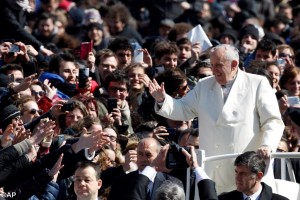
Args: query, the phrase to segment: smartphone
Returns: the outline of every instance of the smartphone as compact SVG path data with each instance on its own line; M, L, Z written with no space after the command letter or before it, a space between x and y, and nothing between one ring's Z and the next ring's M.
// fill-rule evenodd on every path
M107 106L108 112L111 113L115 107L116 109L117 107L117 99L112 97L110 97L109 99L108 97Z
M10 47L9 52L12 53L19 52L20 51L20 47L18 45L14 44L13 43Z
M134 63L142 63L143 61L143 51L135 50L134 53Z
M61 111L63 112L68 111L73 111L74 109L74 102L70 102L65 104L61 107Z
M16 81L15 80L14 74L9 74L8 77L8 83L12 83Z
M89 68L81 68L83 69L79 69L79 76L78 80L79 78L78 82L79 80L78 87L80 88L84 88L86 87L86 83L88 79L89 75Z
M90 42L82 42L80 46L80 59L85 60L87 59L89 52L91 52L93 47L93 43L92 41Z
M300 104L299 97L297 96L289 96L288 98L287 96L288 104L292 105L299 104Z
M277 58L276 64L281 66L285 66L286 62L285 59L279 58L278 60Z

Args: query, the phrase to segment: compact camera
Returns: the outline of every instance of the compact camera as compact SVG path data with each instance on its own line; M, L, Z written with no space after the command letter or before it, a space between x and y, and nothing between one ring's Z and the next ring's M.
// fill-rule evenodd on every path
M75 106L74 103L75 102L70 102L65 104L61 107L61 111L65 112L66 111L73 111Z
M189 167L188 163L186 162L186 158L184 154L182 153L182 149L184 149L188 151L190 154L190 148L188 147L182 147L177 144L173 143L172 143L169 148L168 153L167 151L166 166L169 169L185 169Z

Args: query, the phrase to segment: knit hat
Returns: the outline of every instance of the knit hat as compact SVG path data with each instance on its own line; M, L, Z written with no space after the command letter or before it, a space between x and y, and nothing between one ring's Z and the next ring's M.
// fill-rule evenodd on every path
M259 38L259 34L258 30L254 25L250 24L249 24L245 26L240 30L239 35L239 40L241 41L245 35L249 34L253 36L258 42Z
M300 127L300 108L298 107L289 107L287 111L288 115L292 121Z
M233 43L235 43L237 39L237 32L234 30L230 28L228 28L224 30L221 34L219 38L221 39L222 37L226 36L230 37L233 41Z
M92 9L87 9L84 11L85 15L84 20L84 24L88 24L91 22L89 21L100 23L100 24L104 22L103 21L100 14L98 10L94 8L90 8Z
M7 106L0 112L0 124L1 122L0 126L3 131L5 130L7 126L11 123L13 119L19 116L20 116L20 112L18 108L15 106L11 104Z
M92 28L96 28L98 30L104 31L102 30L104 29L102 24L94 22L92 23L91 23L87 26L87 30L91 30Z

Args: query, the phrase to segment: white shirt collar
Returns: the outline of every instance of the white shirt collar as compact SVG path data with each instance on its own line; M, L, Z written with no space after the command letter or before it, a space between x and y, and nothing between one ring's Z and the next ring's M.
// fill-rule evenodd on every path
M253 194L249 196L251 199L252 200L259 200L260 195L262 190L262 186L260 183L260 188L257 190L259 191L257 191ZM243 198L244 200L247 196L247 194L246 196L243 192Z

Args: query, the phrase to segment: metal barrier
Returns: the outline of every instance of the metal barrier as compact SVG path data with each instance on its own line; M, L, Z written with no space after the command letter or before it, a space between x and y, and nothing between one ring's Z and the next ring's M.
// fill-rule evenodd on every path
M281 179L286 180L286 167L287 165L288 172L292 182L296 182L293 170L290 161L285 158L300 158L300 153L296 152L276 152L271 154L271 158L280 158L281 160ZM196 150L196 152L198 163L201 167L205 168L205 162L215 161L219 160L230 159L236 158L239 154L240 153L226 154L221 155L206 157L205 155L205 151L203 150ZM186 200L189 200L190 192L190 169L188 169L187 172L186 193ZM195 195L194 200L200 200L200 199L197 192L195 192ZM197 191L197 184L195 184L195 191Z

